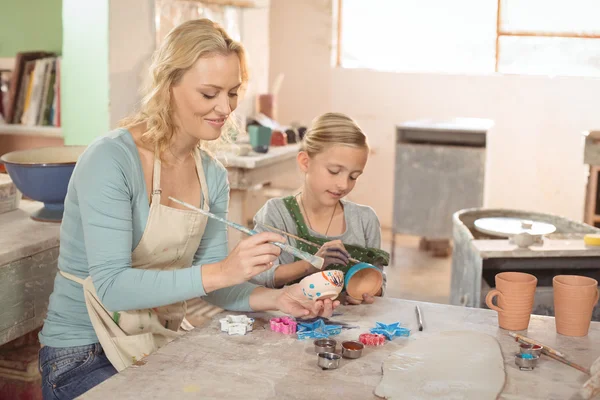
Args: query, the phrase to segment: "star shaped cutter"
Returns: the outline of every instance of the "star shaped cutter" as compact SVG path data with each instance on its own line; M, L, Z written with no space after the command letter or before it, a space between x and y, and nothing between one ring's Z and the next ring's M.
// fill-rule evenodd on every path
M385 336L390 341L394 339L394 337L408 337L410 334L410 329L401 327L399 322L395 322L391 324L387 324L379 322L376 322L376 327L371 329L369 333L377 334L381 334Z
M317 321L306 323L299 322L297 332L298 339L305 339L312 338L316 339L323 338L327 338L331 336L337 335L341 333L342 327L341 325L326 325L322 319L318 319Z

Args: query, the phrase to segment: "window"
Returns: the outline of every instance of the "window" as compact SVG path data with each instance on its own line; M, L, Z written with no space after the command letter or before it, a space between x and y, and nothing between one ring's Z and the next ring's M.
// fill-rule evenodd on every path
M354 0L338 0L338 54L337 65L346 68L359 68L403 72L471 73L493 73L600 76L600 0Z

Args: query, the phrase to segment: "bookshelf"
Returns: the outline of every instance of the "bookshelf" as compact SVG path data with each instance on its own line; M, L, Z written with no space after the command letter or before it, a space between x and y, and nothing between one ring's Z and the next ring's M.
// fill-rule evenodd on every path
M0 124L0 134L19 135L39 136L48 137L53 137L62 138L62 131L60 127L48 126L32 126L17 124Z
M51 52L39 51L17 53L10 73L10 77L6 83L7 89L3 95L1 110L5 125L0 126L0 133L23 134L50 136L61 135L60 125L60 63L61 57Z

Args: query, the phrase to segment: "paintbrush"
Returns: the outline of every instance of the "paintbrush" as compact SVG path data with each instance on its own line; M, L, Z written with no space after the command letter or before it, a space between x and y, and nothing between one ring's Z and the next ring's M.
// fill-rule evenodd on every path
M198 212L211 218L219 221L250 236L258 234L259 232L217 216L207 211L201 209L182 201L169 196L168 198L173 201L184 206L185 207ZM323 268L324 263L324 259L315 255L310 254L294 247L288 244L276 242L270 242L284 251L304 260L308 262L319 270Z
M590 370L566 359L566 357L563 353L548 346L542 344L534 340L519 334L513 332L509 332L509 335L517 341L533 345L539 345L542 349L542 353L554 359L590 375Z
M320 248L321 246L317 244L290 233L271 226L269 225L258 222L258 224L264 227L279 233L295 239L306 244L311 245L315 247ZM348 260L355 263L360 263L361 261L354 258L349 257Z

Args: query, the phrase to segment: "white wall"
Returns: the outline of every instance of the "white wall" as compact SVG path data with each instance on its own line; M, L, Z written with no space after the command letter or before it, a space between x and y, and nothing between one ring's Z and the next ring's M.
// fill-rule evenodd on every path
M268 92L270 85L269 79L270 55L270 46L269 48L270 35L269 24L270 20L269 16L270 12L269 0L261 0L258 4L258 8L248 8L242 9L242 19L241 40L247 52L249 68L250 79L247 90L238 107L237 114L247 116L251 116L254 112L256 95Z
M155 0L110 0L109 58L110 62L109 74L110 86L110 127L117 127L118 121L136 109L140 100L140 90L146 77L152 54L156 47ZM250 80L247 92L239 106L238 113L249 116L253 111L256 94L266 92L269 84L269 0L261 0L256 8L241 8L241 37L249 56Z
M135 110L140 99L140 90L145 78L152 54L155 48L156 36L155 38L154 0L110 0L109 13L109 71L110 93L110 125L111 129L115 128L120 120Z
M579 220L583 218L586 171L583 161L582 131L600 127L600 80L585 78L556 78L532 76L470 76L431 74L405 74L331 68L331 32L333 20L331 0L273 0L271 8L271 79L282 71L287 75L279 97L280 122L300 121L307 123L318 114L328 111L344 112L356 119L368 135L374 151L369 160L366 172L351 195L352 200L375 207L383 226L390 227L392 218L395 123L423 118L480 117L495 120L495 126L488 137L488 148L486 178L486 206L526 209L557 214Z

